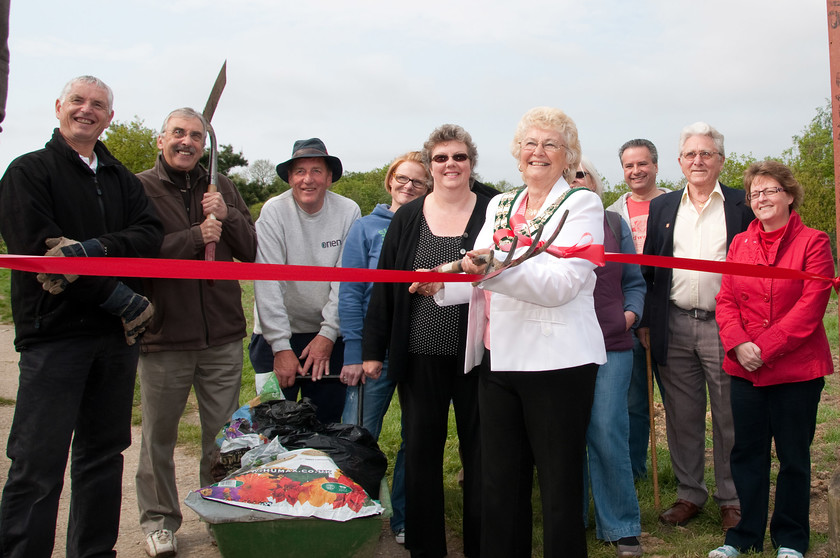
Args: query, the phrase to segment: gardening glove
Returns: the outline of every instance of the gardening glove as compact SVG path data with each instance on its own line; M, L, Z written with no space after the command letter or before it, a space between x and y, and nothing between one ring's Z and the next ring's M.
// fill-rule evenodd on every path
M107 300L101 304L100 308L113 315L120 317L123 325L126 341L129 346L134 345L145 330L154 313L154 308L147 298L136 293L122 282L118 282L117 286Z
M46 244L50 250L44 255L51 256L82 257L102 257L106 256L104 247L98 239L94 238L81 242L63 237L46 239Z
M96 239L90 239L81 243L65 237L47 238L45 242L49 250L44 254L48 256L83 257L87 256L94 257L100 257L105 256L105 250L102 244ZM56 295L64 291L68 285L78 279L79 275L64 274L49 274L39 273L35 278L42 284L42 288L51 294Z

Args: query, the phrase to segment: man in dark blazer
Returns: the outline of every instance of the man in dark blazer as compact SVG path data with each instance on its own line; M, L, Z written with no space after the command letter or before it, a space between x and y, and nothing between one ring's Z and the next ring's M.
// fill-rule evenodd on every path
M672 464L678 483L677 502L660 516L660 522L681 526L698 514L708 497L708 490L704 481L706 389L711 403L716 491L713 496L720 507L723 531L740 521L740 506L730 470L730 454L734 439L730 399L729 377L722 371L724 353L714 315L721 275L660 267L642 267L648 287L643 321L639 330L639 338L650 346L653 357L658 364L665 394L666 426ZM723 261L733 237L746 229L753 216L743 191L723 186L717 181L725 160L723 135L706 123L698 122L683 129L681 134L679 163L688 183L684 189L659 196L651 201L644 254Z

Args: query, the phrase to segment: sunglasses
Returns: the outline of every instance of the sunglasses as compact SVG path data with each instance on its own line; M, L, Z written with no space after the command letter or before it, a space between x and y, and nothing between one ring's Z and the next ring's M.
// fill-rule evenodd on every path
M432 157L432 161L438 163L446 163L450 158L450 156L445 154L437 154ZM457 162L463 162L468 160L469 156L465 153L457 153L451 156L452 159Z
M589 173L585 171L577 171L575 175L576 179L585 179L585 178Z

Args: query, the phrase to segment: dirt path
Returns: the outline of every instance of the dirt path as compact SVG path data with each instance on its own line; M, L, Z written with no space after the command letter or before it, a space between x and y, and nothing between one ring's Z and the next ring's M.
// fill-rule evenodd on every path
M139 526L138 512L134 487L134 474L138 466L140 427L132 427L132 446L124 453L125 463L123 482L123 497L119 536L116 547L117 553L120 557L135 558L147 557L143 546L143 534ZM182 504L184 519L181 529L177 533L180 558L215 558L221 556L204 524L190 508ZM7 324L0 324L0 397L9 400L16 399L18 378L17 355L13 348L14 328ZM198 457L179 446L175 453L175 459L179 492L182 502L189 491L199 487L198 474ZM13 419L14 407L10 405L0 405L0 486L5 485L10 462L6 455L6 446L9 428ZM64 542L66 538L70 483L68 470L60 502L55 548L53 558L64 557ZM383 527L375 558L408 557L408 552L395 542L386 520ZM454 538L450 543L450 556L457 558L462 555L459 542Z

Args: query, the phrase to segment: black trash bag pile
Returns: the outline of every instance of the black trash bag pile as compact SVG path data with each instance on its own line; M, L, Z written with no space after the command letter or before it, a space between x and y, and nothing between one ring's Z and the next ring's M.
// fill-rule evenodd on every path
M316 417L316 407L309 398L304 398L299 402L284 399L278 400L273 400L261 403L252 409L252 417L251 427L254 432L261 434L270 440L278 436L286 436L294 433L307 432L314 432L320 430L322 426Z
M253 409L252 430L270 439L278 437L282 446L289 450L307 448L317 449L329 455L340 469L349 477L363 487L370 497L379 499L380 483L387 469L388 462L386 457L371 434L365 429L355 425L338 423L323 424L315 418L316 406L306 397L299 402L284 400L275 400L262 403Z

